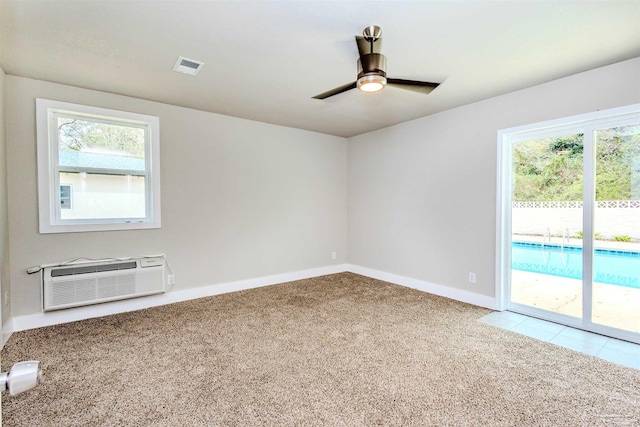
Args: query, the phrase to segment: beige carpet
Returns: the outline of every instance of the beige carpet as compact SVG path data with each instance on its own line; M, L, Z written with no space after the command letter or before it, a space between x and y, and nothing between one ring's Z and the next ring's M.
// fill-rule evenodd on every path
M4 426L110 426L317 425L402 425L581 426L640 425L640 372L478 322L487 310L348 273L344 273L269 287L14 334L2 352L3 367L28 358L41 360L46 382L32 392L3 400Z

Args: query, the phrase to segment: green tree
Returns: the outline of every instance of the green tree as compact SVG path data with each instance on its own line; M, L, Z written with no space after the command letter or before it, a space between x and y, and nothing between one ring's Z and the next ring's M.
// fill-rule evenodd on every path
M623 200L640 199L640 125L601 130L597 131L596 146L596 200Z
M513 201L550 201L581 200L583 189L583 134L577 134L553 138L542 139L513 144L513 164L514 178ZM640 125L630 126L596 131L596 200L640 200Z
M519 143L514 145L513 153L514 165L514 192L513 196L515 201L545 201L578 200L582 198L582 135L578 134L559 138L550 138Z
M58 130L60 150L69 151L99 151L122 155L137 157L141 158L144 157L144 133L143 129L127 126L116 125L94 121L83 120L67 118L59 118L58 125Z

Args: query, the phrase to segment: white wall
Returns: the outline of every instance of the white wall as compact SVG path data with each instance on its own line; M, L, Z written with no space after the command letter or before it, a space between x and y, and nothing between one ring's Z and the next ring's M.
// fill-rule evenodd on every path
M349 260L351 264L488 296L495 295L495 248L497 131L506 128L640 102L640 58L631 60L579 74L366 134L350 138L348 154L348 228ZM477 285L467 283L468 271L477 273Z
M4 70L0 66L0 302L2 315L0 320L4 325L11 316L11 309L10 305L4 306L4 301L2 297L9 287L9 251L8 228L7 191L6 152L6 147L5 130L6 126L4 105L5 91L5 80L6 78Z
M176 276L176 291L208 285L346 263L346 194L347 140L342 138L255 122L137 99L7 75L5 93L7 129L10 270L13 317L41 312L41 294L39 276L25 274L28 267L82 256L96 258L165 253ZM160 116L161 131L162 229L156 230L38 235L36 168L35 101L38 97ZM332 251L337 251L337 260L330 259Z

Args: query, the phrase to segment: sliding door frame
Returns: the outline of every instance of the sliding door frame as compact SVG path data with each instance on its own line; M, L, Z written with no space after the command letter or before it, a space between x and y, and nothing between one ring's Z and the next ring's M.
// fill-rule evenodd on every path
M640 343L640 334L594 323L592 319L592 303L594 236L595 184L595 146L594 135L596 130L640 123L640 104L633 105L505 129L498 131L496 219L496 308L501 311L509 310L609 336ZM583 271L582 294L582 317L578 318L525 305L511 302L511 250L512 232L511 228L512 186L512 148L514 143L562 135L583 133Z

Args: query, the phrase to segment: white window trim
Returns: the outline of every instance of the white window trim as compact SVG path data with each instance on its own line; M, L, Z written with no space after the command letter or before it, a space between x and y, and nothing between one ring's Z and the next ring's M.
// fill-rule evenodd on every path
M53 233L102 231L161 228L159 126L159 117L115 110L37 98L36 103L37 147L39 220L39 230L40 234ZM144 218L90 219L81 220L75 219L62 220L60 216L59 197L60 190L57 148L52 146L50 135L58 130L52 127L52 117L56 113L63 113L104 121L115 120L116 123L127 123L143 126L147 129L145 145L146 179L145 199L146 213Z

